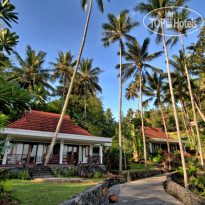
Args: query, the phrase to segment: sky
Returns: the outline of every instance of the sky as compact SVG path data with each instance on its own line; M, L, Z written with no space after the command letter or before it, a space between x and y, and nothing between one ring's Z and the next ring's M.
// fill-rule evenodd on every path
M16 10L19 14L18 24L12 24L12 31L15 31L19 36L19 42L15 48L15 49L24 59L26 46L29 45L37 51L41 50L47 52L46 61L43 68L51 68L49 62L55 62L55 58L58 57L58 51L61 50L64 52L71 50L71 52L77 59L81 44L88 11L84 12L80 6L80 0L17 0L19 1L10 0L16 6ZM133 9L141 0L111 0L110 2L104 0L105 6L105 12L101 13L96 5L96 1L94 0L93 3L93 8L85 44L82 56L84 58L94 58L93 67L100 67L104 72L99 76L100 80L99 84L102 88L102 94L97 94L102 100L104 108L111 108L116 120L118 119L119 101L119 78L117 78L119 71L114 68L120 61L118 54L119 46L117 43L111 45L107 48L104 48L100 40L102 37L102 23L107 22L107 14L110 13L116 15L121 11L125 9L130 10L129 14L133 21L137 21L141 24L130 32L130 34L135 37L140 44L142 44L143 40L148 37L151 39L149 50L150 54L156 52L163 50L163 44L156 45L154 40L155 36L150 34L143 24L144 14L136 13ZM205 0L192 0L187 5L192 9L204 16ZM124 115L126 114L128 109L132 107L132 102L125 99L125 90L131 79L123 84L122 103L122 111ZM151 63L154 66L166 72L165 55L163 55ZM197 42L198 31L187 36L184 40L185 47L189 45L193 42ZM177 54L181 47L180 41L172 50L168 50L170 59L173 54ZM137 106L137 99L135 99L135 109ZM149 108L154 107L151 103Z

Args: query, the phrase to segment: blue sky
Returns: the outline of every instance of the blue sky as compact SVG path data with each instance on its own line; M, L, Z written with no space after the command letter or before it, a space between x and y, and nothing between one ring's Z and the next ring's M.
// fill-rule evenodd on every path
M34 49L38 51L41 50L47 52L45 68L50 68L49 62L54 62L59 50L62 50L63 52L71 50L72 54L77 58L81 44L83 34L87 15L87 12L82 11L80 4L80 0L28 0L22 0L14 1L10 1L16 6L16 9L19 14L19 20L17 25L13 24L12 31L15 31L20 37L19 42L15 49L23 58L25 55L25 49L28 44ZM103 15L97 8L94 0L93 7L86 41L82 57L94 58L93 66L102 68L104 71L100 76L100 86L102 87L103 93L98 96L102 98L104 109L111 108L116 119L118 118L119 96L119 80L117 77L119 71L114 68L119 62L119 57L117 54L119 48L118 44L111 45L109 48L104 48L100 40L102 36L101 33L102 29L101 27L102 23L107 22L107 14L112 13L116 16L122 9L129 9L132 20L140 22L140 26L136 27L130 34L134 36L141 44L146 37L151 37L151 40L149 52L151 53L163 50L162 44L156 46L154 39L156 35L150 35L142 23L144 15L133 11L134 6L142 0L111 0L110 3L105 0L105 11ZM204 15L205 0L193 0L187 4L192 9ZM125 115L127 111L133 104L125 99L125 88L132 79L131 79L124 84L123 85L123 95L122 110ZM152 65L166 71L165 57L164 54L159 58L151 63ZM198 31L192 34L191 34L184 40L185 46L197 40L196 36L199 32ZM169 48L169 59L174 54L178 54L178 50L182 48L180 42L171 50ZM137 98L135 101L135 107L137 107ZM149 108L153 108L151 104Z

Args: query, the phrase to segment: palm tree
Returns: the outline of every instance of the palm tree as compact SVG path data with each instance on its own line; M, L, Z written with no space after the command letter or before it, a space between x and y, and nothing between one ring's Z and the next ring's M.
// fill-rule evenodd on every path
M184 4L186 0L175 0L174 2L170 0L151 0L147 3L140 2L135 8L136 11L141 11L139 12L148 14L147 13L151 12L152 16L156 18L156 21L160 22L160 24L158 27L158 33L156 38L156 42L159 43L163 40L164 49L166 58L167 70L169 82L171 96L173 109L174 109L174 114L176 123L176 127L178 136L179 144L181 155L182 163L184 174L184 179L185 187L187 187L188 183L186 167L184 154L180 130L179 123L176 106L172 83L170 68L168 54L165 38L164 25L164 20L166 16L166 12L173 10L175 6L180 6ZM151 28L156 30L156 27Z
M64 116L66 111L69 99L72 91L73 85L77 71L78 67L80 61L84 46L87 33L90 17L92 8L93 0L90 0L89 8L88 14L85 27L83 38L80 50L76 63L72 78L70 84L69 88L65 101L60 118L58 123L49 149L46 156L44 164L45 166L47 165L52 151L56 141L56 139L60 130L61 125L63 121ZM101 12L104 12L104 5L103 0L96 0L97 5ZM81 0L81 8L85 11L86 11L89 1L89 0ZM107 0L109 1L111 0Z
M201 161L201 165L204 166L203 154L201 141L199 129L196 115L195 104L192 88L190 81L189 73L188 71L187 58L185 54L184 42L183 41L183 36L186 36L187 31L193 28L191 27L193 26L186 27L188 26L182 26L184 27L179 26L180 25L182 25L183 24L179 24L178 26L174 26L174 24L170 29L176 33L176 34L180 34L182 47L182 51L184 63L184 65L183 69L187 78L187 82L189 91L189 96L190 94L192 108L194 119L194 124L195 124L198 141L198 144ZM190 19L188 19L190 12L190 10L186 9L189 7L185 7L181 12L177 12L177 10L174 15L174 19L178 19L180 23L181 22L186 22ZM178 35L174 35L168 40L172 41L172 46L178 41L176 40L180 37ZM181 60L177 58L176 56L176 60ZM174 66L175 64L177 68L177 66L175 63Z
M128 86L128 88L126 88L126 91L125 96L127 100L128 100L132 99L133 107L134 116L135 116L135 112L134 101L134 97L136 97L137 99L138 95L136 92L136 88L134 84L130 83Z
M120 152L119 157L120 155L119 164L119 170L122 171L122 143L121 124L121 117L122 95L122 54L123 42L123 38L124 36L126 40L134 40L134 38L127 33L131 31L131 29L132 29L140 23L136 22L131 22L131 18L128 15L129 11L127 10L123 10L123 11L119 13L117 17L116 17L112 14L108 14L108 23L104 23L101 27L105 30L102 33L105 37L102 38L103 45L106 47L113 43L119 41L120 64L120 86L119 105L119 142Z
M136 89L138 97L138 106L137 115L139 118L140 114L140 108L139 110L140 102L140 93L139 95L140 89L140 78L139 74L136 74L134 77L134 81L131 82L134 86ZM145 85L145 79L144 77L142 84L143 85Z
M73 71L73 67L75 64L75 62L72 62L74 57L71 53L71 51L69 51L64 54L63 53L62 51L58 51L58 58L56 58L57 63L55 63L51 62L50 64L54 66L53 72L54 71L53 77L54 81L56 79L60 79L60 83L61 81L63 84L62 102L62 109L63 109L65 93L66 88L68 84L71 80L72 75Z
M131 43L126 43L127 47L127 52L123 52L124 56L128 62L129 63L123 64L123 79L127 79L133 75L135 76L139 73L140 81L139 79L140 85L140 98L141 112L142 128L143 138L144 150L145 170L147 170L147 162L146 145L146 141L144 129L143 111L142 98L142 79L148 72L147 73L147 68L158 72L162 72L160 70L151 65L147 63L160 56L163 53L161 52L162 51L151 54L148 53L148 47L150 42L150 38L146 38L143 43L141 47L137 41L135 41Z
M18 41L16 40L20 37L18 36L17 36L15 32L9 32L11 31L7 28L3 28L2 22L0 20L0 26L1 27L0 34L0 51L1 51L5 50L10 56L10 52L14 49L12 47L16 45L17 45ZM1 20L10 28L12 27L11 24L11 22L17 23L18 17L17 18L18 13L14 12L15 8L16 7L12 4L11 4L9 0L1 0L0 3L0 19ZM4 62L6 59L1 57L0 55L0 60Z
M42 66L45 61L46 52L40 51L36 54L36 51L31 49L32 48L28 45L26 49L26 56L24 61L21 56L15 51L13 52L20 67L14 67L12 68L12 72L10 74L10 79L8 80L13 80L20 84L21 84L21 86L27 89L32 92L34 92L36 86L42 85L46 88L50 90L54 91L54 88L46 81L50 78L49 69L43 69Z
M87 96L96 94L97 91L102 92L102 88L98 85L99 81L98 75L104 71L99 68L99 67L92 68L93 60L94 59L90 59L86 58L88 59L82 59L79 66L79 76L78 81L79 83L76 82L76 94L80 95L80 96L84 95L85 102L84 107L84 116L86 120L86 108Z
M168 138L167 127L162 106L163 89L165 76L161 75L157 76L157 75L156 71L153 75L148 74L147 77L147 81L149 85L149 87L147 87L147 92L146 90L145 95L149 96L151 97L147 100L150 101L154 99L155 99L154 104L155 106L160 107L161 112L163 121L164 127L165 132L167 141L168 155L169 165L169 169L171 169L171 165L170 150L169 140Z
M188 128L188 130L186 131L187 133L187 136L190 142L190 144L194 146L195 148L195 141L194 143L195 135L195 134L191 125L190 127L190 119L185 107L185 102L187 102L189 98L188 94L187 96L188 89L186 85L186 77L183 72L182 73L180 69L176 69L170 74L172 75L173 83L174 84L172 84L175 95L175 99L180 103L181 107L181 111L185 129ZM165 101L169 102L171 97L171 96L168 83L166 83L164 90L166 91L165 96ZM191 139L189 135L189 134L193 135L192 136ZM170 65L172 63L171 59L170 61ZM189 130L189 133L187 132ZM185 117L184 115L185 113ZM186 117L186 121L185 119ZM187 124L186 122L187 120ZM192 131L192 134L191 133Z

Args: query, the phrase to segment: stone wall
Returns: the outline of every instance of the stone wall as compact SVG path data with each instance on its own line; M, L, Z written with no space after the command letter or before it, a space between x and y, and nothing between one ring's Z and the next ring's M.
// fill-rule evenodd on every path
M165 189L168 193L176 198L184 204L187 205L205 205L205 200L192 192L186 189L180 185L172 181L171 175L168 175L167 178L166 182L164 184Z
M155 170L153 171L148 171L147 173L143 171L137 172L126 172L121 175L121 176L115 178L105 179L103 183L99 184L94 187L88 189L84 192L67 201L61 203L58 205L86 205L90 204L95 205L104 205L108 204L108 191L109 187L110 187L117 184L124 183L128 181L148 177L162 173L162 171L160 170Z

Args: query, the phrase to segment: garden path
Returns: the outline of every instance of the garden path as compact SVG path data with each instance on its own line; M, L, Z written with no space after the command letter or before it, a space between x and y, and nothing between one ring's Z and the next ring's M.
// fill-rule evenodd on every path
M163 183L167 180L166 179L167 174L162 174L153 177L142 179L141 179L123 184L113 186L109 189L109 193L116 193L118 196L118 200L116 204L121 205L135 205L133 204L142 205L181 205L183 204L167 193L164 189Z

